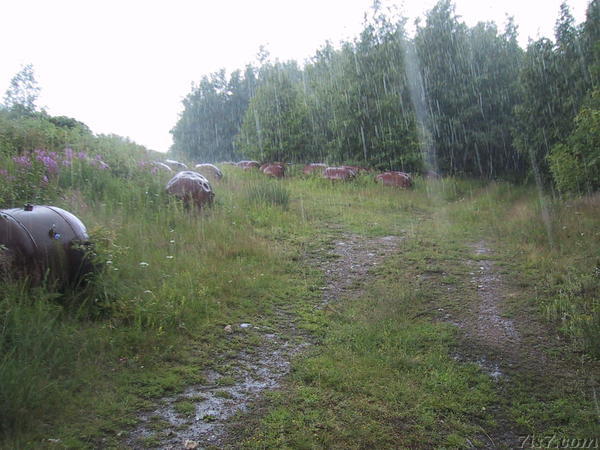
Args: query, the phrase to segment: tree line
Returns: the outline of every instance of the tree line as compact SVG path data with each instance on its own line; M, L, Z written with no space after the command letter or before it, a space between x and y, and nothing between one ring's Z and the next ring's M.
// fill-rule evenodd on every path
M375 2L359 36L336 47L327 41L302 68L296 61L272 62L264 51L258 63L226 75L224 70L203 77L187 96L179 119L172 131L174 142L170 152L196 160L217 161L247 158L301 162L318 161L359 164L376 168L421 172L432 169L443 174L519 180L534 176L545 182L553 181L563 190L597 189L600 185L598 104L600 0L589 2L585 21L577 26L566 3L562 3L555 28L555 41L545 38L529 42L526 51L517 44L518 29L511 18L502 31L492 21L469 27L458 18L452 0L440 0L426 15L424 23L418 23L413 39L406 34L406 20Z

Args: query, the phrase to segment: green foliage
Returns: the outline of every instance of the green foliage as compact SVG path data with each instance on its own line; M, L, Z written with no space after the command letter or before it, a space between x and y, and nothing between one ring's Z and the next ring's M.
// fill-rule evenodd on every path
M20 71L11 79L9 87L5 94L4 101L4 106L16 115L26 115L34 113L37 108L36 103L40 89L36 81L32 63L22 67Z
M44 412L56 406L47 402L54 398L59 390L58 384L48 381L58 378L71 360L70 352L77 352L78 344L64 323L60 319L60 307L52 303L55 295L42 289L29 292L24 283L3 283L3 290L0 302L0 323L2 324L0 336L0 397L3 406L0 410L0 434L4 435L14 430L26 427Z
M51 151L59 151L69 146L85 151L94 145L94 137L86 126L77 126L71 127L59 126L53 123L54 118L44 113L34 113L26 115L16 115L9 111L0 109L0 148L0 157L14 156L29 151L42 148Z
M259 182L250 186L247 192L247 198L249 202L261 205L272 205L279 206L285 209L288 208L290 200L290 191L284 187L276 180L268 180L266 181Z
M308 120L306 109L300 98L300 94L290 78L281 67L276 66L269 70L265 79L252 99L244 117L243 123L237 141L237 146L245 155L263 161L297 161L307 159L304 154L309 137Z
M254 93L257 84L255 69L251 66L247 66L243 76L237 71L233 72L227 82L224 70L203 77L198 86L193 88L191 93L183 100L184 109L176 125L171 131L174 142L170 152L177 156L183 156L192 160L204 162L212 162L237 159L241 155L234 145L234 138L239 131L250 100Z
M585 60L585 65L588 69L591 82L593 86L598 86L600 82L600 0L592 0L589 4L586 13L586 20L583 25L582 32L582 40L581 45Z
M81 122L73 118L65 116L48 116L48 121L61 128L66 128L71 130L74 129L79 129L84 133L91 134L91 131L88 126Z
M550 178L549 155L551 151L555 155L553 173L557 170L558 159L563 160L560 164L568 172L579 171L576 167L578 163L565 156L567 152L562 145L571 134L576 124L574 120L586 97L596 85L597 79L594 75L595 48L597 44L591 42L600 17L597 12L598 1L590 2L587 19L582 27L577 27L566 3L562 3L555 29L556 43L544 38L529 44L520 76L521 101L515 109L516 121L514 132L515 146L524 154L528 155L537 180L541 182L548 182Z
M575 128L564 144L558 144L553 148L549 158L550 167L555 183L560 191L580 193L593 192L600 189L600 90L595 90L588 105L584 106L575 119Z
M385 15L376 5L359 38L352 43L345 43L337 56L324 61L315 60L315 65L327 64L331 73L324 82L316 76L311 81L315 87L316 97L313 102L317 105L327 104L327 95L331 97L326 125L331 130L327 133L332 138L323 145L330 150L329 159L336 161L353 161L365 166L410 171L421 171L423 163L420 152L419 137L407 80L404 49L407 44L404 28L404 19L393 20Z
M548 182L550 175L547 156L554 145L562 143L573 130L575 117L587 93L597 83L600 49L597 43L599 10L598 0L591 1L584 25L576 26L566 4L562 5L556 27L556 42L547 39L531 42L526 53L518 46L516 26L511 17L502 33L494 23L481 23L469 28L455 13L452 0L441 0L427 13L426 24L417 26L415 39L409 39L404 30L406 20L375 2L359 36L336 47L327 42L302 68L295 61L270 63L267 54L261 54L259 68L248 67L243 77L235 71L228 82L224 71L205 77L184 102L185 111L173 131L175 142L172 152L209 160L251 157L261 160L289 160L303 162L353 163L380 169L420 172L427 170L491 179L498 178L521 180L532 168L539 183Z
M522 100L515 108L515 113L517 120L515 128L515 145L523 153L528 155L534 170L539 170L543 175L547 175L547 164L545 158L550 148L557 140L559 136L556 122L557 118L552 112L555 107L555 103L560 102L560 97L552 80L556 78L558 69L553 51L553 43L546 38L529 44L520 75L520 88L522 92Z
M429 114L427 125L431 131L440 169L446 172L471 175L485 178L514 177L523 171L523 161L515 153L510 136L510 129L513 122L512 112L518 96L516 80L523 53L517 45L515 25L510 21L504 34L499 35L495 24L481 23L470 29L455 16L453 2L442 0L428 13L425 26L418 28L415 43L421 67Z

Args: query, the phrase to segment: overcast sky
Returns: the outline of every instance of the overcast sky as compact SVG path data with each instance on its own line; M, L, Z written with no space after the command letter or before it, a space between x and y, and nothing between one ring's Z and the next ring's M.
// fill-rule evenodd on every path
M191 83L223 67L230 71L253 62L260 46L265 44L273 59L305 61L328 39L334 43L355 37L360 31L364 14L372 4L372 0L55 0L4 0L0 5L2 53L0 57L0 92L3 96L11 78L23 65L31 63L42 91L38 103L53 115L66 115L84 122L96 133L113 133L129 137L138 143L159 151L167 151L172 142L169 131L177 121L182 99L189 93ZM503 28L507 14L514 16L519 28L521 45L525 46L529 37L552 37L561 0L456 0L456 11L468 25L491 20ZM436 0L394 1L411 22L435 4ZM577 24L584 20L588 0L568 0Z

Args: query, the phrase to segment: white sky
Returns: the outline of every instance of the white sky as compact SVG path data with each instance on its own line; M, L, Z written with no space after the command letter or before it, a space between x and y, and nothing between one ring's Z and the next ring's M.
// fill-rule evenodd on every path
M32 63L41 91L39 102L51 115L67 115L85 123L96 133L113 133L129 137L138 143L159 151L167 151L172 142L169 131L177 121L182 99L189 93L192 82L223 67L230 71L254 62L260 45L266 45L273 59L302 61L311 56L328 39L334 43L355 37L360 32L364 13L373 4L371 0L22 0L0 1L0 41L3 47L0 54L0 95L4 95L10 80L25 64ZM507 13L515 17L519 30L521 44L525 47L528 37L552 36L561 0L455 0L457 13L470 25L482 20L494 20L502 30ZM437 0L389 0L404 10L410 24L435 4ZM584 20L588 0L568 0L577 24Z

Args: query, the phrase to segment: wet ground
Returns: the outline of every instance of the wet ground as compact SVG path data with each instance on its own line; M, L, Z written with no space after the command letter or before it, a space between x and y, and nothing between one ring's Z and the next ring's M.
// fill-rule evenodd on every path
M469 246L475 258L466 260L466 265L470 268L469 281L477 291L475 303L466 310L452 318L450 322L460 328L463 333L462 344L453 357L458 361L465 363L474 363L495 382L500 384L499 388L502 396L504 383L509 383L512 370L519 367L522 361L527 358L529 351L520 334L515 320L507 316L507 304L508 290L505 282L493 258L493 252L485 241L480 241ZM485 448L519 448L523 440L517 430L517 426L509 418L506 412L497 404L494 413L498 427L479 436L480 441L485 443Z
M159 436L161 448L201 448L207 446L220 446L225 438L227 425L236 414L247 412L250 404L265 390L278 388L281 380L289 371L291 358L305 347L305 343L291 341L281 334L269 332L261 333L261 329L248 324L237 324L238 331L232 328L232 333L238 332L259 333L262 342L249 353L241 352L231 361L227 371L222 373L210 369L203 374L207 383L191 386L178 395L161 399L156 408L152 411L143 413L139 418L141 423L130 437L129 444L134 448L147 448L146 437L155 436L157 426L161 429ZM183 412L180 406L184 401L187 405L187 411Z
M484 259L487 254L491 257L492 252L483 240L472 245L472 251L479 259L468 260L467 264L471 269L469 282L477 289L478 302L471 315L465 315L457 324L464 332L467 339L476 340L481 347L487 348L494 357L487 355L482 355L482 360L492 359L500 357L511 359L518 358L520 352L521 338L512 319L505 316L506 286L492 259ZM501 366L501 361L491 361L481 366Z
M290 372L292 359L310 345L311 337L296 328L293 314L282 310L276 312L276 326L265 330L248 323L230 325L225 331L229 334L238 333L253 333L260 343L249 352L242 351L229 361L228 370L222 373L214 370L205 371L204 376L206 383L190 386L181 394L160 399L155 409L140 414L138 426L125 441L130 448L158 447L168 449L219 447L235 444L228 431L235 426L236 420L243 420L243 414L251 411L252 407L267 391L279 388L284 378ZM394 236L367 238L353 234L338 234L330 251L322 249L318 257L314 257L306 263L318 266L323 272L325 280L321 302L314 307L321 308L331 305L343 298L350 298L361 293L361 286L369 279L369 271L383 262L385 257L395 251L401 238Z
M274 326L262 329L250 323L232 324L225 334L249 333L259 344L228 358L227 371L206 370L203 374L207 382L189 387L178 395L161 399L153 410L140 413L139 425L125 442L131 448L183 448L236 447L236 433L248 419L250 414L260 414L260 403L266 392L280 389L291 368L293 359L311 346L312 337L295 325L296 316L290 311L281 309L275 313ZM481 241L470 245L471 256L464 262L468 268L466 282L471 284L473 296L465 297L452 287L447 290L460 295L458 308L434 308L443 314L443 320L460 328L462 337L453 357L461 363L475 364L495 382L501 399L510 400L509 385L525 378L534 383L552 373L561 373L558 363L550 363L544 351L548 336L536 321L522 314L510 316L509 299L517 293L503 274L502 266L487 242ZM359 296L373 275L370 271L382 263L387 256L397 251L402 238L395 236L369 238L354 234L337 232L327 248L322 248L313 255L306 258L305 263L320 268L324 277L321 299L315 303L314 308L336 308L336 302L349 301ZM508 404L502 400L492 411L496 427L486 426L477 437L488 448L519 448L524 441L511 417ZM419 276L435 283L436 273Z

